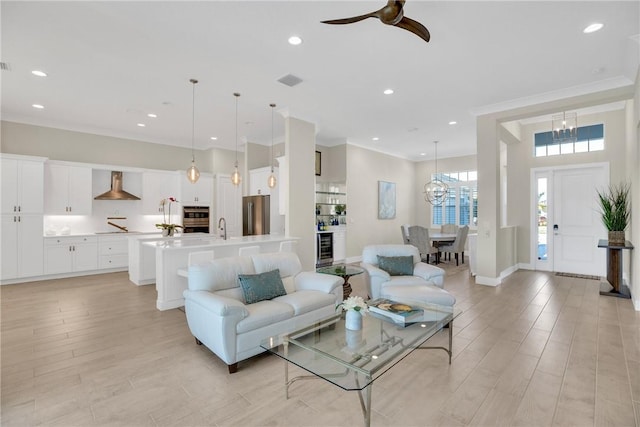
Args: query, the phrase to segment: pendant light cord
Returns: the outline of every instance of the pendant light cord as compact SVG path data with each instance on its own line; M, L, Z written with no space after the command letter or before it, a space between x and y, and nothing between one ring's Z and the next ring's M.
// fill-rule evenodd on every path
M191 79L193 92L192 90L192 162L196 161L195 160L194 153L194 145L195 123L195 86L198 82L197 80L193 79Z
M274 132L274 109L277 105L272 103L270 106L272 108L271 119L271 149L270 151L271 169L272 174L274 170L273 157L273 152Z
M238 163L238 158L237 153L238 155L238 148L237 150L238 144L238 99L240 95L239 93L233 93L236 98L236 118L235 116L236 122L235 147L235 166L237 169Z

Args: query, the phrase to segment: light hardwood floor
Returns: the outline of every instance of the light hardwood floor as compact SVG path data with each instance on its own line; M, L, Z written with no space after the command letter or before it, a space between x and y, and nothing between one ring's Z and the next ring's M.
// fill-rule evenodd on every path
M59 425L64 426L114 425L131 426L355 426L363 424L357 395L320 380L298 382L292 387L289 401L283 397L283 361L265 354L240 363L238 373L229 376L225 365L203 346L196 345L181 310L156 311L154 286L137 287L129 282L126 272L103 275L3 286L1 292L1 426ZM451 269L446 278L446 288L455 294L464 312L454 324L454 359L450 366L443 351L416 351L374 383L372 426L545 426L550 425L603 426L638 426L640 417L640 314L634 311L629 300L598 296L598 282L518 270L497 288L474 285L466 269ZM365 294L361 276L350 279L356 294ZM446 331L432 339L446 343Z

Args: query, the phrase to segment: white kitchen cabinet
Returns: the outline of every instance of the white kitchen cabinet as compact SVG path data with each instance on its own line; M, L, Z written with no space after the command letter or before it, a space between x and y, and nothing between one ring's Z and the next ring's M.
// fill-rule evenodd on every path
M45 238L45 249L44 253L45 265L45 274L55 274L94 270L98 269L98 240L96 236L72 236L68 237L58 236L57 237Z
M2 213L43 214L44 174L44 160L24 160L2 156L1 184L2 198Z
M45 213L56 215L90 215L92 210L92 169L84 166L75 166L63 164L48 163L45 167Z
M43 215L33 214L21 214L1 214L1 231L2 265L0 277L3 281L27 277L39 276L43 274Z
M344 262L346 259L346 230L342 229L338 229L333 231L333 256L334 262Z
M124 234L110 235L104 235L98 236L99 269L126 268L128 264L128 245L127 236Z
M143 173L143 190L142 198L143 214L148 215L162 215L162 208L160 204L161 200L173 197L180 201L179 196L179 186L176 172L149 171ZM179 207L175 202L172 206L172 215L179 215L173 219L180 217ZM177 221L172 222L177 224Z
M192 183L187 180L184 173L178 173L181 191L178 199L183 206L211 206L213 190L213 177L214 176L202 173L196 183Z

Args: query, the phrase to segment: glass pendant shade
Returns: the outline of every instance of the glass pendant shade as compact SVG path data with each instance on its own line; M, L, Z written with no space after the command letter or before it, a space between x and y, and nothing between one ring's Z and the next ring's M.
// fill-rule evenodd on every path
M268 182L267 183L269 188L275 188L277 183L277 181L272 167L271 172L271 173L268 178Z
M234 169L234 170L231 176L231 181L233 185L238 186L240 185L242 180L241 176L239 172L237 162Z
M195 165L195 163L193 159L191 165L187 170L187 176L188 180L192 183L196 183L200 177L200 173L198 169Z

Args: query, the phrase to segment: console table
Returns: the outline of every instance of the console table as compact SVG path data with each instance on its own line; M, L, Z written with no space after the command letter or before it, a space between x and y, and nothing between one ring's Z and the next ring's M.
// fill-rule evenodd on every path
M632 250L633 246L629 241L625 241L625 245L610 245L606 239L600 239L598 245L599 248L607 248L607 280L612 287L611 291L600 291L601 296L602 295L614 296L622 298L631 298L630 292L627 286L622 283L623 264L622 251L625 249Z

